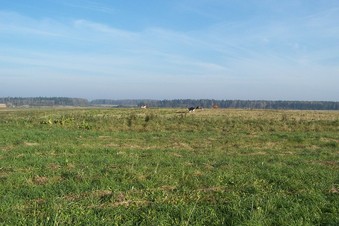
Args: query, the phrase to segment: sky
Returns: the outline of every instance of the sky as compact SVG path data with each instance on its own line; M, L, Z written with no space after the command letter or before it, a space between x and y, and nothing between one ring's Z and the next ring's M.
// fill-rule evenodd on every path
M339 101L339 0L333 0L145 0L141 1L131 0L1 0L0 9L0 97L79 97L91 100L96 99L228 99L261 100Z

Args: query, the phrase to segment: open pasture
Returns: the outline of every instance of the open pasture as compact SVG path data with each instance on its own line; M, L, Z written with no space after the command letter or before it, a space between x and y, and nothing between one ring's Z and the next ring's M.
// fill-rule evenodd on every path
M339 111L287 111L216 109L197 110L192 114L183 109L38 109L10 110L0 110L0 224L9 225L217 225L339 225Z

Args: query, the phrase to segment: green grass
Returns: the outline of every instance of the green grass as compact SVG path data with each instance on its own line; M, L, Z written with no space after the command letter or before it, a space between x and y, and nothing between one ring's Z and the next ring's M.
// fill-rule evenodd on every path
M0 224L7 225L230 225L339 225L339 112L314 111L208 110L187 113L183 110L175 109L31 109L27 110L0 110Z

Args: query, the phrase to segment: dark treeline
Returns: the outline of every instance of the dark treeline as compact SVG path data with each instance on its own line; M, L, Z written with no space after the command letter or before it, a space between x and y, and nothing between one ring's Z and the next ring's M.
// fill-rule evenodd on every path
M225 100L203 99L185 99L163 100L143 100L129 99L123 100L101 99L90 101L86 99L80 98L54 97L34 97L30 98L14 97L7 97L3 98L0 98L0 103L7 104L7 107L20 107L27 106L25 107L54 106L78 106L85 107L96 106L129 107L138 107L146 104L148 107L161 108L185 108L194 106L200 106L204 108L232 108L255 109L287 109L310 110L339 110L339 102L321 101L277 101L255 100Z
M102 105L125 106L136 106L147 105L148 107L171 108L185 108L193 106L200 106L204 108L210 108L214 107L225 108L232 108L255 109L288 109L311 110L339 110L339 102L319 101L276 101L254 100L225 100L203 99L194 100L192 99L186 99L164 100L109 100L93 100L90 104L97 105Z
M45 106L89 106L90 103L87 99L79 98L55 97L30 97L26 98L18 97L7 97L3 98L0 98L0 103L4 103L5 104L9 107L17 107L30 106L34 107Z
M123 99L119 100L107 99L98 99L96 100L90 101L91 105L95 105L99 106L102 105L106 105L126 107L131 107L140 106L146 104L150 106L157 107L156 102L159 100L147 100L129 99Z

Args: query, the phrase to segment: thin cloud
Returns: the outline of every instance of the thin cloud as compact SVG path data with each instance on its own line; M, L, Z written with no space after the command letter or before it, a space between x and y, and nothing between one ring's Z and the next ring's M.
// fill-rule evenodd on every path
M82 0L78 1L78 0L69 1L57 0L58 1L52 0L54 3L64 5L62 6L68 7L85 10L88 11L92 11L109 14L113 14L115 13L115 9L104 4L97 2L99 1Z
M105 34L103 35L113 36L117 36L121 38L125 38L132 39L136 38L138 36L136 33L123 30L119 29L113 28L104 24L98 23L93 22L81 19L79 20L75 20L73 23L74 27L77 28L83 28L91 30L91 32L97 32L101 33L100 35Z
M0 34L6 34L21 35L42 36L46 38L53 37L59 38L64 36L63 32L64 26L60 23L56 21L48 19L37 20L29 17L18 14L19 13L4 11L0 11Z

